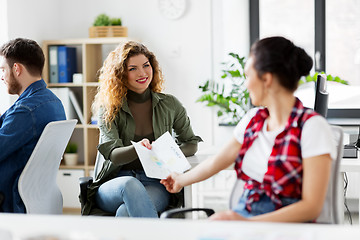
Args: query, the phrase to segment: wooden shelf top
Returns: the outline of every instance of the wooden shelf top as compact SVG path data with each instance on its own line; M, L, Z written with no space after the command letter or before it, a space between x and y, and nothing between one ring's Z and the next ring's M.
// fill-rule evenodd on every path
M47 40L43 41L43 44L50 45L70 45L89 44L97 44L101 45L106 44L118 44L118 43L127 41L131 40L130 38L126 37L106 37L104 38L85 38L67 39L51 40Z
M66 83L47 83L47 85L49 88L54 87L81 87L84 85L82 84Z
M71 83L47 83L47 86L51 88L52 87L81 87L85 86L90 87L95 87L99 86L99 82L90 82L78 83L80 84L69 82Z

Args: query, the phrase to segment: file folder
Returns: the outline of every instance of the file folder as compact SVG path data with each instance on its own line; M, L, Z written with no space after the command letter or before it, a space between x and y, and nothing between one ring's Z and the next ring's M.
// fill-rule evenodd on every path
M50 69L49 80L50 83L57 83L59 82L58 67L58 46L50 46L49 49L49 65Z
M76 60L76 48L72 47L62 46L58 46L58 65L59 83L68 83L72 82L72 77L73 75L76 71L76 65L77 67Z

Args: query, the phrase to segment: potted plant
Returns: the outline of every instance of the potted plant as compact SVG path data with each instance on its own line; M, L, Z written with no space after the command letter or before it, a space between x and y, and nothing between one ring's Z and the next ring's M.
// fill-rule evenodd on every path
M325 74L325 72L321 71L323 72L316 72L312 75L309 75L304 78L306 79L300 79L299 84L300 85L309 82L316 82L318 74L324 74L326 75L327 79L327 81L337 82L345 85L349 85L348 81L344 80L337 76L335 76L335 77L330 74L328 75Z
M77 164L78 160L78 155L77 151L78 149L78 145L74 142L69 142L65 150L64 157L65 165L73 166Z
M206 102L208 107L217 107L217 116L219 117L220 125L228 125L232 126L237 124L245 114L251 107L249 94L245 86L245 73L244 75L245 58L233 53L228 53L232 58L229 62L221 63L224 67L222 70L223 74L220 81L213 81L207 80L204 84L199 86L203 93L198 99L197 102ZM326 74L323 72L316 72L312 75L309 75L299 81L299 85L306 85L303 83L315 83L317 79L317 74ZM327 77L327 81L337 82L343 84L348 85L349 83L337 76L333 76L329 74Z
M199 86L203 93L198 99L197 102L206 102L208 107L217 107L217 115L220 121L220 125L236 125L245 114L251 107L249 94L245 86L245 76L244 71L245 61L245 57L240 57L238 54L232 53L227 54L232 57L230 61L222 63L223 67L222 72L224 72L219 81L213 81L207 80L204 84Z
M110 18L108 15L104 14L99 14L95 19L93 26L89 28L89 36L92 37L127 37L127 27L123 27L122 24L121 18Z

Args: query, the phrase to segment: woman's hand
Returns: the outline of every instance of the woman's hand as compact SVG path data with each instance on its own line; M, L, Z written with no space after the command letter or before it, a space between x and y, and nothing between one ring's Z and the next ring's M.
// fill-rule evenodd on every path
M143 146L149 149L150 151L152 147L150 141L147 139L146 138L142 139L142 140L137 143L139 143Z
M240 220L244 221L248 220L248 219L244 217L233 211L229 210L227 211L216 213L214 214L209 217L209 220Z
M172 193L176 193L180 192L183 187L179 182L179 178L181 175L173 172L165 179L163 179L159 182L161 183L165 186L168 192Z

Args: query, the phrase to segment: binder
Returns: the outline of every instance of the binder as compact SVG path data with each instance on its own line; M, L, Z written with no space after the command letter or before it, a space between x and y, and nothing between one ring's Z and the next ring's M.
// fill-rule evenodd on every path
M58 46L58 67L59 83L67 83L72 82L72 76L76 71L76 65L77 67L76 60L76 48L72 47L62 46Z
M85 124L85 119L84 121L83 113L79 104L73 91L71 90L69 90L69 96L72 104L79 119L81 123L81 124Z
M49 61L50 71L49 82L52 83L57 83L59 82L58 67L58 46L49 46Z

